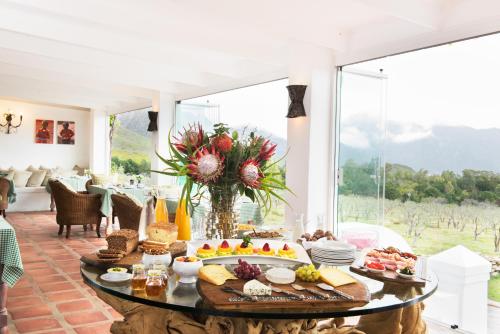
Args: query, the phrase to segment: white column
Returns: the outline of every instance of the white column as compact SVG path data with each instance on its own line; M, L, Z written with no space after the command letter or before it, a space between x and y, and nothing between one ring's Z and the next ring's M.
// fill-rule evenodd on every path
M168 138L169 131L172 129L175 123L175 100L172 94L157 92L152 97L152 110L159 112L158 117L158 131L153 133L152 138L154 149L163 157L169 157ZM152 184L161 185L173 184L176 180L174 178L152 172L151 177ZM151 166L152 170L162 170L167 166L156 156L155 152L152 152Z
M90 131L89 138L90 146L89 155L90 153L89 162L89 167L93 173L100 174L109 174L110 160L109 127L109 119L105 109L92 109L90 113Z
M286 182L295 194L286 196L290 206L286 210L286 222L294 222L296 214L304 214L304 218L314 223L319 215L323 215L331 230L333 223L333 138L335 138L334 115L335 70L334 57L330 50L306 47L291 53L295 56L290 60L289 79L289 84L304 84L308 86L304 100L304 104L307 116L298 118L288 119L287 139L290 150L287 157Z

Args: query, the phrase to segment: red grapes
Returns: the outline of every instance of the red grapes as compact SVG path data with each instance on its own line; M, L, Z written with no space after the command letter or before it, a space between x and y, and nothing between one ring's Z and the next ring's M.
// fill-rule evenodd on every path
M249 280L253 279L261 274L261 270L259 266L254 264L255 265L251 265L245 261L240 259L238 259L238 266L234 268L234 272L238 278Z

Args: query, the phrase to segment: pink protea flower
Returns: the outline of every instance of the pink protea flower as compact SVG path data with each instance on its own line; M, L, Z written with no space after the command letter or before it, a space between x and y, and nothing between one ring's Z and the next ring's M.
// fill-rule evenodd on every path
M239 172L241 181L247 186L253 188L260 188L261 184L261 181L264 176L259 168L259 163L253 159L249 159L242 163L241 167Z
M190 159L191 163L187 167L189 170L189 175L195 180L199 182L205 183L205 184L215 180L222 174L224 166L223 164L224 158L212 147L210 151L205 147L197 151Z
M265 140L262 145L259 152L257 159L259 162L263 162L267 161L274 155L276 150L277 144L271 144L269 140Z
M176 142L173 144L177 149L179 151L184 153L188 153L188 147L193 152L200 148L203 144L204 133L201 125L199 124L190 125L188 129L184 129L184 133L179 132L180 138L175 138Z

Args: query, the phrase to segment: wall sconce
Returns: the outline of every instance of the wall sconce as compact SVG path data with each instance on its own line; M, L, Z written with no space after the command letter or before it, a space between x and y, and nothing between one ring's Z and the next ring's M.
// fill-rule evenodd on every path
M288 109L288 113L285 117L290 118L305 117L306 115L303 100L307 86L308 85L290 85L286 87L288 88L289 95L291 102Z
M3 133L9 134L14 133L17 128L21 126L23 118L22 113L19 117L20 119L18 124L14 126L13 122L16 117L16 115L8 110L8 112L4 113L3 117L6 124L0 123L1 128Z
M157 122L158 118L158 112L154 111L148 111L148 117L150 122L148 126L147 131L152 132L158 131L158 126Z

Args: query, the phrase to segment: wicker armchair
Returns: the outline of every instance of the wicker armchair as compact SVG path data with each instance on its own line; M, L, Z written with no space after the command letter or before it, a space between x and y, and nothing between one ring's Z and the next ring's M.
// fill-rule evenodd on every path
M83 225L86 231L86 225L91 225L96 224L96 229L97 235L100 239L100 226L102 217L100 212L101 202L101 194L89 194L86 192L75 192L67 188L64 184L57 180L49 180L49 184L55 201L57 211L56 220L59 225L58 235L62 234L64 226L66 226L66 238L69 238L72 225Z
M6 218L6 210L8 207L9 202L8 198L8 194L10 186L10 184L8 180L4 178L0 178L0 214L2 214L4 218L5 216Z
M86 191L90 193L89 189L92 184L93 186L93 182L92 179L90 179L86 181L85 186ZM117 216L113 207L112 212L112 225L116 224L115 223L115 219ZM104 214L103 217L105 217Z
M112 194L111 197L113 205L113 212L118 218L120 229L130 229L138 231L141 217L141 213L143 208L135 203L132 199L125 195L121 194Z

